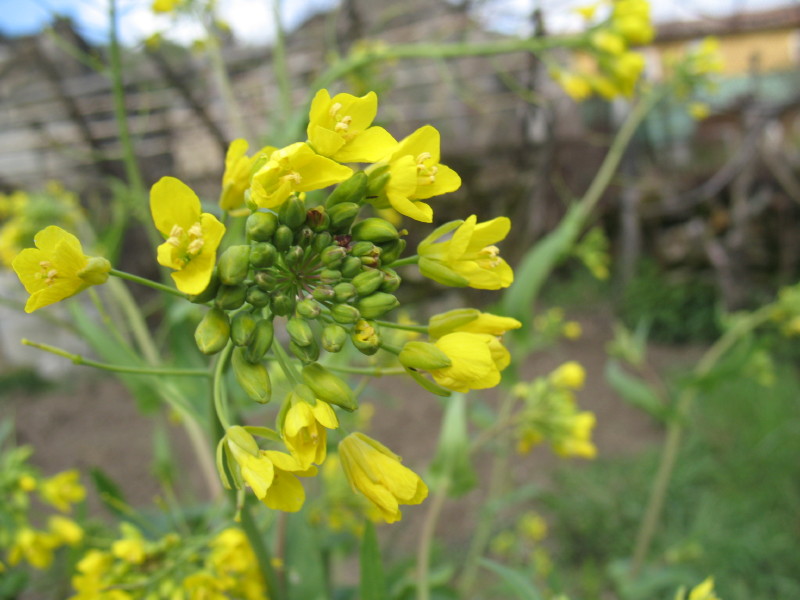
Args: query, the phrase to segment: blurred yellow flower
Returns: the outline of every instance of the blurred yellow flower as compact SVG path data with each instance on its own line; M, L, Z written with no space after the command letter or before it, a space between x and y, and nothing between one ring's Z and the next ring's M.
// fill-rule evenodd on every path
M451 361L450 366L429 370L433 378L440 386L459 392L466 392L472 389L486 389L499 385L501 378L501 373L510 363L510 355L496 336L487 334L455 332L443 336L434 343Z
M564 324L562 330L564 337L570 340L575 340L581 337L583 332L582 327L580 323L576 321L569 321Z
M135 527L129 523L121 523L120 528L122 533L122 537L111 544L111 554L115 557L126 562L137 565L143 563L146 557L145 541L140 531Z
M62 512L70 512L73 504L82 501L86 496L86 492L79 480L80 475L77 470L73 469L59 473L52 477L42 481L39 489L39 493L43 501Z
M551 373L549 377L552 384L558 388L578 390L583 387L586 375L584 368L578 363L574 361L568 361L560 366Z
M699 121L707 118L710 114L710 108L707 103L697 102L693 102L688 105L688 111L690 116L694 119Z
M13 566L24 560L33 567L37 569L46 569L52 562L54 548L58 546L58 542L52 535L42 532L34 530L28 527L24 527L17 532L8 554L8 563Z
M74 546L81 542L84 536L83 528L71 519L58 515L53 515L48 520L48 528L50 532L59 543Z
M167 240L157 248L157 259L160 265L176 270L171 275L178 289L187 294L200 294L208 286L216 259L216 251L225 232L225 226L211 213L202 213L199 197L185 184L174 177L164 177L152 186L150 197L150 208L156 228Z
M222 180L222 189L219 204L223 210L232 211L243 207L245 203L244 195L246 190L250 187L250 183L253 167L257 161L263 157L269 156L277 149L270 146L262 148L252 157L245 156L249 145L245 139L235 139L230 144L227 151L225 161L225 168Z
M157 13L165 13L172 12L182 4L183 4L184 0L154 0L152 4L152 10Z
M675 596L675 600L720 600L714 590L714 581L713 577L709 577L690 590L688 596L686 594L686 590L683 588L679 589Z
M427 496L428 488L418 475L401 464L401 458L379 442L361 433L352 433L339 443L339 456L343 468L352 488L361 493L379 509L384 520L388 523L397 522L402 516L399 504L413 505L421 503Z
M107 258L84 256L81 244L77 237L56 226L49 226L37 233L34 239L36 247L22 250L12 261L12 266L30 296L24 310L29 313L72 296L92 285L96 285L106 282L111 266Z

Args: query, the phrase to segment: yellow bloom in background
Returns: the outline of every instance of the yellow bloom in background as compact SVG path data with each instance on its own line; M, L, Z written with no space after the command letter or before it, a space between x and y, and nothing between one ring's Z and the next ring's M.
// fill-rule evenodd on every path
M389 164L390 177L383 191L386 199L397 212L418 221L429 223L433 221L433 212L429 204L420 201L439 195L455 191L461 186L461 180L457 173L447 166L440 164L440 133L433 127L427 124L401 141L391 155L381 161Z
M276 151L271 154L267 162L253 175L251 183L251 198L259 207L272 209L281 205L294 193L321 189L348 179L353 173L352 169L337 163L316 153L309 145L303 142L298 142Z
M709 577L690 590L688 596L687 596L685 588L679 589L675 596L675 600L720 600L714 590L714 581L713 577Z
M297 400L287 412L283 427L283 436L287 447L304 469L308 468L312 463L318 465L324 462L326 455L327 440L326 429L336 429L339 424L335 413L329 404L317 400L313 406L302 400Z
M173 11L177 8L182 4L184 0L154 0L152 4L152 10L157 13L168 13Z
M539 542L547 537L548 528L547 523L542 516L535 512L528 512L521 517L517 525L520 532L521 533L535 542Z
M418 247L420 272L427 277L446 285L461 287L469 286L478 289L496 290L510 286L514 278L513 270L499 255L499 250L494 244L504 239L510 230L511 222L507 217L499 217L483 223L477 223L477 217L473 214L465 221L456 221L439 228L421 242ZM437 239L456 228L451 239L440 243Z
M13 259L12 266L30 296L24 310L29 313L72 296L91 286L103 283L107 280L111 265L106 258L84 256L81 244L77 237L56 226L50 226L38 232L34 238L35 248L24 249Z
M621 55L626 50L626 45L625 41L621 36L609 31L600 29L593 34L590 39L592 45L599 50L606 53L617 56Z
M39 493L42 500L62 512L67 512L71 511L72 505L83 500L86 496L86 490L79 481L80 475L77 470L71 469L60 473L43 481L40 486Z
M84 529L74 521L68 518L58 515L53 515L48 520L48 529L53 536L60 544L64 544L74 546L80 543L84 536Z
M430 338L435 340L449 333L460 332L488 334L501 337L507 331L520 328L522 324L516 319L485 313L473 308L451 310L445 313L437 314L430 318L428 328Z
M555 387L565 389L579 390L583 387L586 375L584 368L578 363L574 361L570 361L563 364L551 373L549 377L550 381Z
M250 184L253 166L261 157L269 156L277 149L270 146L262 148L252 157L245 156L249 146L247 141L243 139L236 139L231 142L226 153L225 166L222 181L222 189L219 204L223 210L232 211L243 207L245 203L244 195Z
M572 99L579 102L589 97L592 93L592 87L589 79L585 76L578 73L574 73L559 71L553 74L555 80Z
M52 535L26 527L19 530L9 551L8 558L8 563L13 566L24 560L33 567L37 569L46 569L52 562L54 548L58 546L58 542Z
M698 121L706 119L710 114L710 108L707 103L699 102L693 102L688 105L688 109L689 114L693 119Z
M111 546L111 554L115 557L126 562L137 565L143 563L147 555L145 545L145 541L140 531L135 527L129 523L123 523L119 526L122 533L122 538L114 541Z
M580 338L583 332L582 327L580 323L576 321L569 321L564 324L562 330L564 337L570 340L576 340Z
M433 378L439 385L457 392L466 392L472 389L486 389L499 385L501 378L501 373L510 363L510 355L499 340L494 335L462 332L446 334L435 342L435 346L451 360L451 366L429 371Z
M361 433L352 433L339 443L339 455L343 468L352 488L365 496L379 509L384 520L389 524L401 519L400 504L414 505L420 503L427 497L428 488L418 475L401 464L401 458L379 442Z
M371 125L377 113L377 96L374 91L360 97L344 93L337 94L332 98L326 89L317 91L310 108L310 119L307 131L309 143L317 153L339 162L375 162L391 153L398 143L384 128Z
M152 186L150 197L150 208L156 228L167 240L157 248L157 259L160 265L176 270L171 275L178 289L187 294L199 294L208 286L216 259L216 251L225 232L225 226L211 213L202 213L199 197L185 184L174 177L164 177Z
M655 32L650 19L650 3L646 0L616 0L613 4L611 23L611 28L624 37L629 44L642 45L649 43L653 39Z
M595 458L597 454L597 449L591 439L592 431L596 424L596 418L593 412L585 411L573 415L562 423L563 430L557 438L553 440L552 446L554 451L561 456L568 457L580 457L590 459Z

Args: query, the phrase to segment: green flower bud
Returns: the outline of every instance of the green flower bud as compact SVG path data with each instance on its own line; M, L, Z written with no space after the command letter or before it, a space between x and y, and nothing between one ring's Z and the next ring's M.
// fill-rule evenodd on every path
M377 196L381 194L390 178L389 167L390 166L386 165L371 171L367 183L367 196Z
M342 264L343 261L347 255L347 251L344 247L337 245L330 245L323 250L320 254L321 261L326 266L330 268L335 268Z
M324 269L320 272L319 276L321 283L326 284L334 284L338 282L342 279L342 274L340 271L332 269Z
M431 338L437 339L448 333L456 330L460 327L474 321L480 317L481 313L478 309L472 308L464 308L451 310L445 313L435 315L429 319L429 334Z
M438 347L431 343L418 341L412 341L406 343L398 356L399 361L404 367L427 371L449 367L452 365L451 359L442 351Z
M398 306L399 302L394 295L381 292L377 292L369 296L361 298L356 305L362 317L366 319L373 319L381 316Z
M106 282L109 276L109 272L112 268L111 264L105 257L89 257L86 266L77 272L77 276L83 281L90 285L99 285Z
M295 245L290 247L284 254L284 260L287 266L293 267L299 264L303 258L304 254L304 250L299 246Z
M342 379L335 375L318 363L315 362L304 367L302 371L302 377L305 384L313 391L316 398L323 401L340 407L351 412L357 408L357 404L351 389Z
M334 286L335 300L336 302L341 303L347 302L357 294L356 287L352 283L342 282Z
M269 271L259 271L255 273L254 280L257 286L262 290L266 292L271 292L276 286L277 282L275 274Z
M301 247L306 248L310 246L315 234L309 227L302 227L295 235L295 243Z
M235 310L243 305L246 298L246 294L247 290L245 286L241 285L227 286L229 285L221 285L216 295L215 304L218 308L225 310Z
M278 214L279 222L294 231L303 225L306 220L306 210L304 202L296 195L291 195L280 207Z
M368 241L359 241L352 245L350 252L351 256L360 257L371 254L375 251L376 247L372 242Z
M252 363L258 363L263 357L272 345L274 334L274 326L272 321L268 319L261 319L256 323L255 330L248 345L246 346L244 355L247 360Z
M380 337L377 329L373 324L364 319L360 319L355 324L351 331L351 340L356 349L368 356L374 355L380 349Z
M335 295L333 288L330 286L325 285L325 286L316 286L312 292L312 297L319 302L323 302L330 301L334 299Z
M279 252L285 252L293 244L294 235L291 229L285 225L280 225L275 232L273 239L273 243L278 251Z
M354 222L360 210L360 205L350 202L343 202L329 208L329 213L331 221L330 226L331 231L335 233L346 233Z
M270 243L266 242L262 242L251 245L250 256L250 264L257 269L262 269L271 267L275 262L277 258L277 249Z
M330 232L326 231L317 234L312 242L312 248L318 252L322 252L326 247L330 246L333 241L333 237Z
M231 321L231 339L236 346L246 346L254 334L256 325L256 319L251 313L245 312L240 312L235 315Z
M292 341L301 346L309 346L314 340L314 335L307 321L301 318L293 317L286 322L286 329Z
M222 284L232 286L240 284L245 280L249 269L250 245L235 245L227 248L221 255L218 260L217 265L218 273Z
M469 281L464 277L444 265L440 262L431 260L425 257L420 257L418 264L419 269L422 275L444 285L455 287L465 287L469 285Z
M398 240L400 234L393 225L384 219L376 217L372 217L363 220L355 224L352 229L352 234L355 239L368 241L375 243L383 243Z
M216 267L212 272L212 274L209 283L205 290L199 294L195 295L189 296L190 301L197 304L204 304L214 299L215 298L220 286L220 281Z
M273 313L278 316L288 316L294 312L296 305L296 299L292 296L282 292L273 295L271 303Z
M352 279L352 283L359 295L362 297L368 296L377 290L382 284L384 280L384 275L381 271L374 269L370 269L361 272Z
M270 295L256 286L252 286L247 289L246 297L246 301L254 307L257 308L262 308L268 305L270 301Z
M367 255L360 257L360 261L363 267L374 269L378 268L380 265L380 260L378 256Z
M357 257L349 256L344 260L340 269L344 278L352 278L362 271L362 265L360 259Z
M342 326L335 324L328 324L323 329L321 342L322 348L328 352L335 353L339 352L342 348L347 338L347 331Z
M336 322L344 324L353 323L359 319L360 313L356 307L346 304L335 304L331 309L331 315Z
M380 290L384 292L391 293L398 289L402 281L401 277L393 270L388 268L380 269L383 274L383 282L380 287Z
M258 456L260 450L253 436L240 426L230 426L225 433L225 438L230 441L243 450L254 456Z
M236 380L250 399L263 404L268 403L271 398L271 382L267 368L261 363L251 363L246 356L247 350L244 348L235 348L232 354L231 363Z
M385 243L380 246L382 250L380 257L381 261L384 265L390 264L398 259L406 247L406 240L402 239L398 239L391 242Z
M317 302L310 298L307 298L297 303L296 311L299 316L308 319L316 319L319 315L321 311L321 307Z
M341 203L354 203L359 204L363 202L367 192L367 175L362 171L358 171L348 179L338 185L334 191L329 196L326 202L326 206L330 208Z
M247 237L252 240L258 242L266 242L270 241L278 226L278 216L271 212L265 212L257 211L248 216L246 223L246 229Z
M221 351L227 343L230 336L230 322L227 314L218 308L211 308L204 316L198 325L195 331L195 340L198 347L203 354L211 355Z
M306 225L312 229L315 233L326 231L330 224L330 218L324 206L317 206L307 211L306 220Z
M319 346L316 339L312 338L312 343L306 346L302 346L293 341L290 340L289 345L290 351L298 358L305 363L316 361L319 358L320 352Z

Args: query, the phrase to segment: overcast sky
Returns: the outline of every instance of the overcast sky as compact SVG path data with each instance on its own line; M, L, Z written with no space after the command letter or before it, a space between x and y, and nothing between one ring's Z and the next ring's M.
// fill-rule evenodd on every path
M107 38L108 0L0 0L0 32L6 35L24 35L34 33L47 25L55 14L69 15L77 24L80 32L90 41L101 43ZM553 30L564 30L580 25L580 19L571 11L574 7L588 4L593 0L486 0L480 14L482 19L504 32L524 34L527 21L524 17L539 3L544 9L549 28ZM152 0L117 0L121 17L121 38L125 44L135 44L156 31L167 31L167 37L177 42L187 43L201 36L200 28L190 18L174 22L168 17L153 14L150 8ZM797 0L651 0L654 18L660 21L720 16L737 12L759 10L789 4L798 5ZM220 14L232 27L238 40L252 44L262 44L271 42L274 29L271 11L272 0L219 0ZM282 13L285 26L290 29L309 15L329 8L336 4L338 0L284 0Z

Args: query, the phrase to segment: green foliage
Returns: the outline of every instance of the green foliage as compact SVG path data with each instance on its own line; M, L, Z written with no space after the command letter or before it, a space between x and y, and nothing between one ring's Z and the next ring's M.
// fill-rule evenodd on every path
M627 326L633 328L642 320L650 320L650 339L657 342L680 343L712 340L720 334L716 321L716 314L717 293L713 285L696 277L682 281L669 280L654 263L646 262L641 265L636 278L630 282L624 291L619 306L620 317Z

